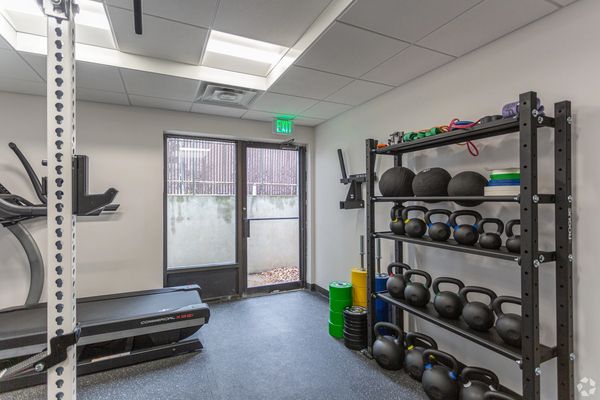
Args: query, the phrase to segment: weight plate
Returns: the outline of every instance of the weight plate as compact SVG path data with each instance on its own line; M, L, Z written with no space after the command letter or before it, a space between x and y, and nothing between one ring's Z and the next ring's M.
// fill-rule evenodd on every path
M331 322L329 322L329 334L334 337L338 338L342 338L343 336L343 326L334 324Z
M344 331L355 335L366 335L367 331L367 329L366 327L362 328L358 328L350 327L346 325L344 325Z
M365 316L366 318L367 312L366 308L359 306L349 306L351 307L347 307L344 311L344 315L349 316L361 316L359 317Z
M350 299L346 299L348 300L330 300L330 304L329 305L330 311L337 312L343 312L345 308L346 308L352 305L352 300Z
M346 344L350 344L357 347L362 347L360 348L366 347L367 341L366 339L360 340L353 340L346 338L344 338L345 345Z
M347 318L344 320L344 324L346 324L346 325L358 328L361 327L365 327L367 326L367 322L366 321L352 320Z
M355 342L344 339L344 343L346 347L352 350L361 350L367 347L366 342Z
M350 299L352 295L352 284L348 282L334 281L329 284L329 296L330 300L337 300Z
M362 333L358 334L357 334L347 331L345 328L343 332L345 338L356 341L361 341L366 339L366 335Z
M343 313L339 312L330 311L330 315L329 320L333 323L337 325L343 325L344 323L344 318Z

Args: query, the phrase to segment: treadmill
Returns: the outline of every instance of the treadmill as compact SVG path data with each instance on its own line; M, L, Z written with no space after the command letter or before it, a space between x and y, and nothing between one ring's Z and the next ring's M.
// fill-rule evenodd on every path
M200 286L195 285L183 286L77 299L77 317L80 337L77 342L78 376L161 358L199 351L203 348L199 339L193 336L210 318L209 306L202 302ZM21 161L42 204L33 204L20 196L12 194L0 183L0 223L12 232L24 248L32 270L32 279L26 305L0 310L0 393L44 383L46 379L46 372L36 372L35 368L21 369L21 362L47 349L47 303L38 303L44 280L43 262L37 245L21 222L46 215L45 179L39 180L30 164L15 144L11 143L10 147ZM75 156L73 171L77 187L76 206L78 215L94 216L117 210L119 206L111 203L117 194L116 189L109 189L105 194L93 195L87 194L88 160L86 156Z

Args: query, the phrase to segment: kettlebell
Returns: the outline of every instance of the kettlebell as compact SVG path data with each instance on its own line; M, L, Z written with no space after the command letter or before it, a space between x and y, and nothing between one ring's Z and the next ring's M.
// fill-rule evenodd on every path
M390 221L390 229L394 234L401 235L405 234L404 222L401 216L402 207L398 206L393 206L390 212L391 223Z
M504 342L510 345L520 348L522 343L521 332L521 321L522 317L520 315L512 313L504 313L502 310L502 304L507 303L515 304L521 306L522 302L520 298L509 296L500 296L494 300L492 305L493 309L497 316L496 327L497 332Z
M506 247L509 252L517 253L521 253L521 235L515 235L513 231L515 225L520 226L520 219L515 219L507 222L506 227L506 232L507 236Z
M432 276L423 270L413 270L415 269L405 272L404 277L406 284L404 295L405 301L409 304L416 307L424 307L430 302L430 289L432 282ZM411 276L416 275L424 277L426 281L425 283L411 281Z
M481 214L473 210L459 210L452 213L449 219L449 223L451 224L454 229L453 235L455 240L460 244L467 245L473 245L477 242L479 234L478 233L478 225L482 218ZM471 216L475 218L475 223L472 225L465 224L457 225L456 220L458 216Z
M401 215L404 222L404 227L406 235L415 238L419 238L423 237L427 230L427 226L424 220L417 218L413 218L409 219L408 215L410 211L420 211L424 214L426 214L428 210L422 206L408 206L403 209Z
M471 329L483 332L488 331L494 324L494 313L491 305L497 296L492 290L486 288L475 286L467 286L460 290L459 295L463 304L463 308L462 315L464 320ZM467 298L467 293L480 293L490 297L490 304L488 305L477 301L469 302Z
M420 381L424 370L423 352L428 349L437 349L437 343L430 337L422 333L410 332L406 334L406 348L404 368L409 375L414 379Z
M432 287L435 294L433 302L435 309L441 317L449 319L457 319L460 317L463 307L462 302L458 294L459 291L465 287L464 283L458 279L447 277L441 277L434 280ZM457 292L445 291L440 291L439 286L443 283L447 283L456 285L458 289Z
M502 242L501 235L504 229L504 224L500 219L494 218L484 218L478 223L479 243L482 248L491 249L498 249L502 246ZM484 226L487 224L494 224L498 227L496 232L485 232Z
M393 298L400 299L404 299L404 292L406 284L406 281L403 275L403 270L411 270L410 266L406 264L397 262L394 262L388 265L387 270L389 277L386 283L386 288L388 292Z
M384 322L378 322L374 327L374 331L376 338L372 347L372 353L374 358L381 367L388 370L398 370L402 368L404 359L404 334L401 329L392 323ZM396 336L385 335L379 332L383 328L389 331L393 332Z
M423 358L425 366L422 378L422 384L426 394L432 400L458 400L459 393L458 376L458 363L456 359L449 354L433 349L428 349L423 352Z
M486 392L499 389L499 379L493 372L483 368L473 367L467 367L462 370L460 379L461 383L459 399L462 400L483 400Z
M449 222L438 222L432 223L431 216L439 214L442 214L448 217L452 214L449 210L441 209L434 209L428 211L425 215L425 221L428 227L428 234L431 239L435 241L445 242L449 239L451 235L451 230Z
M502 392L493 391L489 391L484 394L483 399L486 400L517 400L512 396Z

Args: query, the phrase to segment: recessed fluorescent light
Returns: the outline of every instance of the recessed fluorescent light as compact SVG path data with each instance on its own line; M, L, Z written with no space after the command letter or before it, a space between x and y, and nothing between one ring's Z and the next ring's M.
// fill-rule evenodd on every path
M110 25L102 2L90 0L78 0L77 3L80 8L79 12L74 19L78 25L96 28L106 30L110 30ZM36 0L0 0L0 8L3 12L25 14L31 16L40 17L44 16L41 7ZM28 31L28 29L19 29L19 26L14 26L17 30Z
M206 48L206 52L210 52L253 61L271 65L277 63L288 49L287 47L230 34L212 30Z

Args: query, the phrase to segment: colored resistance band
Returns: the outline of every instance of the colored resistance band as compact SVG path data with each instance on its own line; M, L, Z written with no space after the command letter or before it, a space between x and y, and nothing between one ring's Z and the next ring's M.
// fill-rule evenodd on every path
M480 120L474 121L476 122L470 121L463 121L456 118L449 123L448 127L449 131L471 128L479 124ZM466 145L469 152L472 156L479 156L479 150L475 144L472 141L468 140L464 143L458 143L458 145Z

